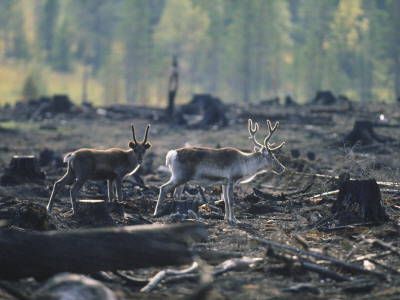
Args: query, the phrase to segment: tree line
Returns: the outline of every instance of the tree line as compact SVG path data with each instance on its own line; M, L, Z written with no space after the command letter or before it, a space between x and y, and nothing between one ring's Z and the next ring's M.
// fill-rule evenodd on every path
M0 0L0 57L3 61L12 60L19 64L35 63L50 66L56 72L75 73L80 66L87 76L100 81L104 90L105 103L112 103L118 99L129 102L166 101L168 78L173 56L177 56L180 76L179 97L187 99L194 93L211 93L226 102L251 102L277 96L289 95L299 101L309 101L317 90L329 90L359 101L387 101L392 102L400 96L400 1L396 0L144 0L36 0L31 2L32 11L29 19L24 8L29 0Z

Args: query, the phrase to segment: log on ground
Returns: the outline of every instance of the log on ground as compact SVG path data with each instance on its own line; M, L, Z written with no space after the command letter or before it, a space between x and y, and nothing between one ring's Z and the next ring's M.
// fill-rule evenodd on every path
M6 230L0 231L0 278L11 280L28 277L45 278L61 272L86 273L101 271L129 270L142 267L176 265L192 263L192 256L188 248L191 242L205 238L207 234L204 224L192 224L162 225L148 225L130 226L115 228L104 228L68 231L68 232L53 231L41 233Z

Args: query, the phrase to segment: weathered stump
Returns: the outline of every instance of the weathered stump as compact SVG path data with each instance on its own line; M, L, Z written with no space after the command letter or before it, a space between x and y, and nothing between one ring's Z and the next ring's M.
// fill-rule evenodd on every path
M378 185L375 179L369 179L367 180L346 180L340 184L339 191L336 202L332 205L332 211L335 215L335 218L339 220L339 225L345 225L365 222L382 223L389 220L382 203L381 193Z
M29 182L34 182L41 183L45 178L45 173L40 170L40 166L39 161L35 156L13 156L10 163L9 167L5 171L4 175L1 178L1 185L16 185Z
M97 220L101 220L108 221L112 225L116 225L110 214L111 213L118 214L116 215L123 216L124 214L124 204L117 202L107 202L104 200L88 199L78 200L77 210L77 214L79 217L92 218Z
M312 103L316 104L329 105L335 104L337 100L336 98L332 93L331 91L318 91L316 95L316 96L312 102Z
M197 201L170 201L165 203L162 209L155 217L160 217L164 216L178 213L184 215L188 215L188 211L190 210L198 214L198 207L199 205Z
M298 106L298 103L297 103L293 100L291 96L287 95L285 98L285 105L286 107L291 106Z
M375 140L376 141L382 143L386 142L395 141L389 137L385 137L378 134L374 130L372 121L364 120L359 120L355 121L353 129L344 139L344 142L350 146L355 146L358 142L361 146L373 144Z
M183 105L179 108L174 115L174 123L181 125L189 125L190 128L207 128L216 125L222 127L228 125L228 120L225 113L226 112L226 108L220 99L214 97L209 94L195 94L192 99L190 103Z
M87 199L83 199L78 201L78 215L90 215L97 218L105 218L109 217L109 214L106 208L106 202L103 200Z

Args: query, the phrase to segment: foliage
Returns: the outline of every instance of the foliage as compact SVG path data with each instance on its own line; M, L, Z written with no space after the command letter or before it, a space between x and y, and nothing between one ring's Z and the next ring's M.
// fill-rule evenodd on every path
M104 95L98 102L109 103L125 101L166 105L168 79L172 56L177 55L181 82L178 101L187 101L195 93L212 93L227 102L257 101L267 98L289 95L298 101L309 101L317 90L331 90L335 95L344 94L354 100L367 101L384 100L393 101L400 96L400 37L398 30L400 23L400 2L396 0L221 0L87 0L83 1L65 0L0 0L0 59L5 65L24 66L27 70L33 65L42 65L45 73L51 68L58 72L69 72L77 78L64 86L73 86L74 91L81 89L82 69L90 70L90 84L96 83L103 90L96 93ZM69 88L58 92L73 93ZM15 90L14 85L10 85L9 90ZM42 76L50 80L52 76Z
M39 89L37 81L35 78L33 73L30 73L27 77L23 85L22 94L23 99L26 101L30 100L35 99L39 96Z

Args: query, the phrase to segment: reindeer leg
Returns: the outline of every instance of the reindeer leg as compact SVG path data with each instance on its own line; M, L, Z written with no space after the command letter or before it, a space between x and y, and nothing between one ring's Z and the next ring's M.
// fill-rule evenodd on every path
M114 198L113 191L113 180L107 180L108 196L108 201L111 202L112 202Z
M68 184L74 180L75 178L75 176L73 171L68 165L68 169L66 174L59 180L54 184L52 192L46 209L48 213L51 213L52 208L54 200L56 195L64 185Z
M160 191L157 203L155 210L154 215L156 215L160 212L162 203L165 198L167 193L168 193L174 189L178 186L179 186L186 182L178 181L177 181L173 178L172 177L169 181L160 187Z
M222 189L221 200L223 200L225 205L225 215L224 219L227 220L229 219L230 212L229 214L230 209L228 201L227 192L227 185L222 185Z
M79 191L82 187L86 181L86 179L78 178L78 179L74 184L71 189L70 193L72 208L73 215L75 215L77 211L77 205L76 201L77 195Z
M235 218L233 210L233 199L234 201L233 192L234 184L229 182L228 183L226 186L226 188L227 200L229 209L228 218L227 217L228 222L233 223L231 224L236 224L241 223ZM225 217L226 219L226 215L225 213ZM225 200L226 202L226 199Z
M181 186L176 187L174 192L174 196L173 194L175 200L179 200L181 199L181 195L184 189L185 185L181 185Z
M116 186L118 201L121 202L122 202L123 198L122 187L122 178L116 178L115 183L116 181Z

